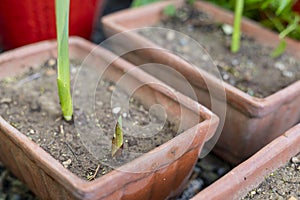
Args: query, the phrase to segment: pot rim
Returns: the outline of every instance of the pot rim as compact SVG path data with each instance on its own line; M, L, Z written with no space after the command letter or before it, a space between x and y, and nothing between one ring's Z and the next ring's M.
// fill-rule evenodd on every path
M49 174L61 184L62 184L77 197L88 197L105 185L105 182L122 175L123 174L118 172L126 165L135 164L145 160L146 156L164 148L169 143L176 140L177 136L160 146L141 156L113 171L90 182L83 180L65 168L55 159L48 153L7 122L0 116L0 131L12 133L7 135L18 147L24 151L26 155L47 173ZM184 106L193 112L202 117L203 121L187 130L194 128L198 130L203 129L205 131L211 128L206 137L206 141L211 137L212 137L219 121L218 117L206 108L198 103L180 94L178 94ZM24 57L34 55L41 51L47 52L56 49L56 42L52 40L47 40L15 49L1 54L0 57L0 64L11 61L13 59L21 59ZM97 55L105 57L107 56L111 58L116 56L107 50L99 47L79 37L70 37L70 46L79 47L84 50L91 51ZM117 63L118 67L126 71L132 69L134 66L126 61L118 58ZM157 87L157 84L148 85L166 96L178 102L170 92L166 92L167 90L161 87ZM135 70L136 79L143 80L140 76L145 74L142 70ZM146 74L147 77L153 80L158 81ZM186 131L179 135L183 135L188 131Z
M194 200L221 199L225 196L229 199L240 199L250 191L261 183L268 174L282 166L283 166L288 162L291 157L296 155L300 150L300 123L299 123L282 134L260 150L248 159L233 169L214 183L200 192L192 198Z
M223 81L217 79L203 70L199 69L200 73L196 72L200 78L213 81L216 86L225 88L228 103L239 109L246 114L252 117L262 117L269 114L280 107L280 106L293 100L300 92L300 80L299 80L280 90L264 98L253 97L237 88ZM170 0L170 1L154 3L143 7L126 9L103 17L102 22L104 28L115 33L126 32L132 29L122 25L122 22L128 22L128 20L133 20L139 16L148 15L149 22L153 24L158 17L149 17L149 15L156 15L162 11L167 5L174 5L178 7L184 3L184 0ZM264 32L266 35L274 40L273 44L268 44L267 46L273 45L275 47L278 42L279 44L279 39L277 34L264 28L257 23L244 17L243 19L242 26L242 30L249 34L249 30L253 29L257 29ZM200 1L196 1L195 6L213 13L221 13L221 14L216 21L219 21L225 18L228 18L228 23L232 23L233 17L232 13L207 2ZM299 53L299 42L289 38L286 39L288 45L287 50L289 54L293 54L292 56L300 57ZM151 48L158 49L163 49L159 45L155 44L144 37L135 33L128 33L132 38L150 46ZM177 60L188 69L192 73L196 71L191 69L191 65L184 61L176 55L171 55ZM141 28L141 25L137 25ZM298 51L296 51L297 47Z

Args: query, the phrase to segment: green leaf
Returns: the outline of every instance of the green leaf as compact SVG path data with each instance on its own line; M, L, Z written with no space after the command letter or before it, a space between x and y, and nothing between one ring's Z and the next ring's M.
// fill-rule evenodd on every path
M117 123L115 127L115 132L112 139L112 146L111 151L112 157L117 156L115 155L120 155L122 153L123 143L123 139L122 122L122 118L123 117L119 116Z
M282 39L279 44L273 52L272 50L271 57L275 58L281 55L285 50L287 45L285 41L285 40Z
M235 53L239 51L240 45L241 30L240 29L242 16L243 12L244 4L244 0L236 0L235 10L234 17L234 29L232 37L231 48L231 52Z
M187 2L189 5L193 5L194 4L196 0L187 0Z
M279 35L280 38L282 39L288 35L290 33L295 30L296 30L299 25L300 17L298 16L296 16L293 22L288 26L287 27L286 29L282 31Z
M57 37L58 59L58 64L57 68L58 70L57 81L58 89L58 93L60 100L62 112L65 120L69 121L72 119L73 111L72 101L70 89L70 80L69 57L68 38L69 32L68 28L69 24L69 14L70 0L55 0L56 18L56 25Z
M281 1L276 1L279 3L278 7L276 11L276 15L280 15L284 10L285 9L294 1L292 0L279 0Z
M165 7L163 11L163 14L166 16L172 17L176 15L176 7L173 5L169 5Z
M131 5L131 7L139 7L153 3L159 1L157 0L134 0Z

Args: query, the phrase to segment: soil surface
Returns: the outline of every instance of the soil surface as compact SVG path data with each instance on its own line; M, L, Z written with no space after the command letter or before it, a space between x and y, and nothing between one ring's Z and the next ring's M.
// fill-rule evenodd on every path
M254 41L254 39L242 34L241 47L238 53L234 54L230 51L232 29L229 25L223 24L216 24L209 15L188 5L178 8L175 15L167 17L154 26L172 29L167 31L144 29L139 30L139 33L145 36L166 49L171 50L197 66L211 72L211 62L207 55L210 55L218 69L223 80L245 92L252 96L263 98L270 95L283 88L300 79L300 62L284 53L279 57L273 59L270 55L274 49L266 47ZM179 37L179 34L173 31L174 30L178 31L190 37ZM197 42L201 45L208 54L204 54L199 48Z
M300 152L298 155L292 158L290 162L285 165L274 172L268 175L265 179L259 186L248 193L242 200L248 200L253 199L258 200L265 199L288 200L300 200Z
M6 78L0 82L0 115L15 127L48 152L66 168L83 179L90 180L105 174L112 170L110 167L100 163L93 155L89 153L83 144L73 122L67 122L61 118L61 113L57 94L56 77L56 63L54 59L49 59L40 69L31 69L23 75L16 78ZM97 87L96 98L97 109L96 107L97 118L96 123L104 129L104 134L108 135L111 141L115 130L114 117L110 105L109 97L114 89L113 82L100 81L101 87ZM137 152L145 153L167 141L173 138L177 133L174 126L167 122L162 130L154 137L138 140L133 137L127 136L124 131L124 149L128 149ZM124 118L131 116L136 124L149 124L149 112L140 103L130 98L130 111ZM74 116L81 116L81 119L93 119L92 116L82 116L80 108L74 107ZM80 66L72 64L71 69L72 76L75 75ZM107 159L111 159L111 152L108 148L107 152L103 152ZM84 125L86 121L80 123ZM98 95L102 98L97 99ZM85 80L89 80L88 76ZM123 95L128 95L123 92Z

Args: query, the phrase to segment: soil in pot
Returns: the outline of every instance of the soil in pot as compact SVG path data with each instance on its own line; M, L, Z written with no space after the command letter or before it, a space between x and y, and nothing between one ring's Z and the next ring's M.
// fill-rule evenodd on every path
M0 81L0 115L11 124L48 152L66 168L83 179L87 180L91 180L107 173L112 170L109 166L102 164L90 154L84 146L77 132L73 122L69 123L62 120L57 92L56 79L56 63L54 59L49 59L45 64L36 69L32 68L22 75L18 77L6 78ZM113 83L108 81L101 81L99 84L103 87L97 87L95 96L97 108L95 112L97 113L98 125L103 127L106 134L113 136L116 125L110 122L113 121L113 114L110 108L110 96L115 87ZM176 127L172 124L166 121L164 128L157 134L153 137L140 140L124 135L124 147L135 152L145 153L173 138L177 133ZM137 101L130 98L130 109L127 117L132 116L136 124L145 124L149 123L149 112ZM78 63L74 62L71 66L71 73L73 77L78 72L79 68ZM74 115L80 115L80 108L74 107ZM106 152L102 154L111 156L110 150ZM87 72L86 80L92 81L89 77ZM92 116L84 116L84 119L92 118ZM84 125L85 121L80 122ZM125 92L121 95L127 95ZM123 112L122 116L126 117ZM77 90L74 90L75 95Z
M196 40L209 54L218 68L223 80L245 92L252 96L263 98L268 96L300 79L300 62L287 54L283 54L275 59L270 56L274 49L262 45L256 42L253 38L243 35L241 39L241 47L239 52L235 54L230 52L231 36L231 28L227 25L215 23L210 15L189 5L185 5L180 8L178 8L174 16L167 16L154 26L171 29L187 35ZM145 36L157 44L180 55L197 66L210 72L210 69L205 67L205 62L197 62L200 56L194 41L183 37L179 38L176 37L174 31L167 32L158 30L153 33L154 29L142 29L138 32ZM203 57L202 61L208 60Z
M278 169L274 172L268 175L262 183L257 187L251 191L244 197L241 199L245 200L256 199L258 200L263 199L282 199L295 200L300 199L300 153L294 157L284 166Z

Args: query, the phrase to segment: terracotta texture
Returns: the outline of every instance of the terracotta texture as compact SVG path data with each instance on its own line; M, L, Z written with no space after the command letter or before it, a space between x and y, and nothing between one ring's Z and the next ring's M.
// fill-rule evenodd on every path
M247 194L247 192L253 189L259 185L264 179L264 177L271 173L271 172L284 165L288 162L290 158L294 156L300 152L300 123L274 140L247 160L243 162L213 184L199 193L191 199L196 200L208 200L206 199L221 200L225 198L228 199L239 199Z
M21 0L23 1L13 0L2 0L0 6L0 43L2 42L3 48L7 50L35 42L43 40L56 38L55 17L55 0L47 1ZM77 35L89 39L91 35L93 26L98 14L100 14L100 9L104 3L104 0L87 0L83 2L79 0L70 0L70 35Z
M115 48L121 48L129 44L136 47L142 46L148 48L126 55L126 59L137 65L147 63L159 63L167 65L179 72L187 78L193 86L200 103L210 108L210 95L217 101L221 101L217 94L209 94L207 85L210 84L216 89L224 87L226 93L227 105L227 109L225 123L219 140L214 150L218 154L226 160L234 164L239 163L249 157L280 134L299 122L300 118L300 111L299 107L300 99L300 80L283 89L265 98L255 98L224 82L223 84L206 73L202 70L195 70L187 63L176 56L169 53L162 53L156 50L162 48L151 42L147 39L137 34L131 32L125 35L130 42L122 44ZM107 16L101 19L107 36L121 32L153 25L161 19L163 10L167 5L172 4L178 6L182 5L182 0L155 3L149 6L121 11ZM275 47L279 42L277 34L263 28L256 23L247 19L243 19L242 24L242 31L259 42L269 46ZM217 22L232 24L233 20L233 14L208 3L201 1L197 1L194 6L211 14ZM299 43L291 39L287 39L287 52L300 59L300 47ZM161 72L155 72L150 74L162 80L166 80L173 74L165 74L162 77ZM186 93L179 83L166 82L180 92ZM218 115L223 111L211 110ZM224 123L222 117L220 123Z
M101 199L165 199L179 193L187 181L204 143L213 135L218 124L218 118L203 106L178 93L176 101L175 94L156 84L142 86L136 95L146 106L155 103L163 105L171 119L177 121L180 114L179 101L182 105L182 111L188 114L185 123L186 131L164 144L141 156L129 163L93 181L88 182L79 178L63 167L59 162L0 117L0 160L19 178L23 181L42 199L88 199L92 200ZM46 41L24 47L0 55L0 79L20 73L27 68L41 65L47 58L56 56L56 43L52 41ZM99 47L95 49L95 45L79 38L71 38L70 43L70 57L81 61L94 49L90 55L92 59L90 64L101 67L105 62L116 58L111 52ZM116 59L111 65L108 76L112 80L118 80L125 72L136 67L121 59ZM131 76L130 84L143 83L145 80L160 83L159 81L140 70L135 71ZM200 117L202 121L196 124L190 124L191 119ZM183 154L174 160L176 153L183 150ZM125 170L142 171L141 173L130 173ZM185 144L190 144L187 149ZM172 162L166 163L171 158ZM147 171L144 174L143 169Z

